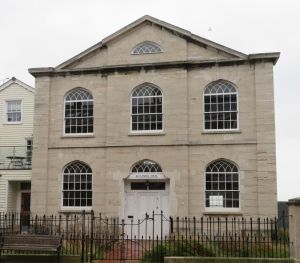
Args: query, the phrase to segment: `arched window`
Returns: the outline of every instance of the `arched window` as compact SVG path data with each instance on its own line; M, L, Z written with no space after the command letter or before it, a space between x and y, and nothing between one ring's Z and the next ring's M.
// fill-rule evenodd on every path
M238 103L237 98L238 94L236 88L230 82L219 80L208 85L205 90L204 97L204 112L205 130L233 130L238 129Z
M150 160L141 160L134 165L131 170L131 173L162 173L162 170L160 166L156 163Z
M65 134L82 134L93 133L93 97L90 92L82 88L76 88L68 93L65 97L64 107L65 105L64 128Z
M205 175L206 181L206 188L205 195L206 207L213 208L239 208L239 175L238 168L234 164L229 161L225 160L218 160L211 163L206 169Z
M161 131L163 128L163 119L162 106L163 102L162 93L160 89L152 84L146 83L134 89L132 93L131 100L132 109L131 114L131 127L132 131Z
M66 166L63 173L63 207L92 207L92 169L86 164L80 161L76 161Z
M131 190L165 190L166 188L166 182L161 180L163 175L162 174L162 170L160 166L156 162L149 160L141 160L134 165L131 170L131 174L136 181L131 182L130 184ZM150 180L147 179L152 179Z
M134 47L132 51L132 54L138 55L142 54L146 54L161 53L162 51L161 47L157 44L153 42L146 41L144 42L143 42Z

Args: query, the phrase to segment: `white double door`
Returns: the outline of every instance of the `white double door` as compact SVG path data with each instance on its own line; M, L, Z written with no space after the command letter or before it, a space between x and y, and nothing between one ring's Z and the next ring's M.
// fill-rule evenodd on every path
M125 231L129 238L145 239L154 238L152 237L161 239L161 235L166 236L169 231L169 193L168 188L164 190L146 190L142 191L128 190L125 193L125 222L126 224ZM163 212L163 215L160 213Z

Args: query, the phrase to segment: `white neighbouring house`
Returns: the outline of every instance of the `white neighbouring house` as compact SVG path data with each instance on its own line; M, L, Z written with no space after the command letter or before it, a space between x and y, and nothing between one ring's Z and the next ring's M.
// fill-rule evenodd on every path
M30 211L30 199L31 177L32 173L31 166L32 140L33 126L34 98L34 88L13 77L0 86L0 212L25 212Z

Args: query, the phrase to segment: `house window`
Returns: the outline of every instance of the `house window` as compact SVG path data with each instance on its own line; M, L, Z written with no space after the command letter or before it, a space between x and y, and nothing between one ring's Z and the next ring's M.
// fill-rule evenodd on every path
M157 87L151 84L144 84L134 89L131 98L132 105L131 118L131 127L132 131L162 131L163 127L163 118L162 107L163 99L161 90Z
M206 189L205 193L206 205L207 208L239 208L239 175L238 168L232 163L226 160L219 160L210 164L207 168L205 173L206 181Z
M92 170L87 164L77 161L70 164L64 169L63 178L63 207L92 207Z
M93 97L87 90L80 88L76 88L67 94L65 98L65 111L64 122L65 126L64 128L65 134L84 134L93 133Z
M31 165L32 161L32 148L33 144L31 143L33 143L32 138L28 138L27 140L26 138L26 163L27 165Z
M21 100L14 100L10 101L7 101L6 104L7 108L6 115L6 119L7 123L16 123L21 122L22 117L21 108Z
M161 53L162 51L161 47L157 44L152 42L146 41L147 42L143 42L134 47L132 51L132 54L139 55L144 54L148 54Z
M238 129L238 109L237 92L235 87L230 83L226 81L220 80L222 81L217 81L210 84L206 87L204 95L204 114L205 130L233 130Z

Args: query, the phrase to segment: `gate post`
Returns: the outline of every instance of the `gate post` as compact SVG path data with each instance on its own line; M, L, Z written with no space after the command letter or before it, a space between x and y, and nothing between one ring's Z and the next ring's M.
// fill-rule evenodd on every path
M82 223L81 221L82 226L80 227L82 227L81 234L81 259L80 259L81 261L79 262L84 262L84 258L85 244L85 210L82 211L82 217L81 219Z
M90 262L92 262L93 258L93 246L94 230L94 222L95 218L94 216L94 212L95 211L91 210L91 224L90 239Z
M126 220L122 219L121 232L122 230L121 236L122 240L121 238L120 251L120 260L121 262L125 260L125 221Z
M290 245L290 249L291 257L294 258L296 263L300 263L300 198L293 198L295 199L290 199L288 200L289 218L289 231Z

